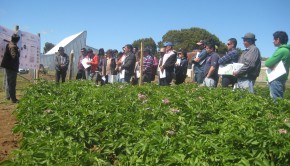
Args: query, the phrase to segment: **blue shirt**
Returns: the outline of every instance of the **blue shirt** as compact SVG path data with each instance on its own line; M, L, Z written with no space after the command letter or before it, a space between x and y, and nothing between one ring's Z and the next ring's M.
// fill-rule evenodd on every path
M239 59L238 51L234 48L230 50L226 53L226 55L219 59L218 62L219 65L224 65L228 64L237 63Z

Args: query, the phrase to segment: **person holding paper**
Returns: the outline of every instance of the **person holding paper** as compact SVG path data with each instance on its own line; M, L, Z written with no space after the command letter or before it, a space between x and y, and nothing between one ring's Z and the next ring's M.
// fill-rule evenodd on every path
M274 70L278 63L282 61L283 64L286 71L286 73L282 75L270 82L269 83L270 95L273 99L282 98L283 98L285 90L285 84L288 78L290 62L290 45L286 44L288 43L288 36L286 32L282 31L276 31L273 35L273 45L278 48L276 50L270 58L266 60L265 65L267 67L271 69L272 70Z
M179 61L180 62L176 62L175 66L175 70L176 78L175 84L180 84L184 83L187 75L188 60L187 59L187 51L183 49L181 49L178 51Z
M205 79L204 80L203 85L209 87L217 87L218 79L218 70L219 66L218 64L219 56L215 51L215 44L211 43L208 43L206 46L206 51L208 55L208 56L205 63L204 71L204 75Z
M200 50L194 58L193 60L192 58L192 62L194 65L194 79L193 81L199 84L202 84L204 79L204 68L205 62L204 64L206 57L207 59L207 54L205 49L206 45L207 42L204 40L200 40L200 41L196 43L199 47L199 51Z
M174 68L177 58L176 54L173 50L173 46L172 42L165 42L164 45L165 49L165 53L161 60L161 64L159 68L160 68L160 78L166 78L164 79L160 79L160 81L159 85L164 86L170 85L170 84L172 81L174 72Z
M234 38L230 38L227 43L227 47L228 51L225 55L218 60L218 64L221 65L225 66L229 64L237 63L239 59L239 55L237 50L236 48L237 44L237 40ZM230 84L233 89L235 82L236 84L237 78L232 75L222 75L222 81L221 83L222 87L228 87Z
M85 69L82 63L83 59L86 57L87 53L87 52L86 48L82 48L81 50L81 54L79 58L78 65L78 70L76 78L77 80L80 79L86 79L85 70Z
M257 77L259 76L261 67L261 57L259 49L256 47L255 43L256 39L254 34L252 33L247 33L243 38L242 36L243 42L243 43L246 49L243 51L238 63L242 63L244 65L237 71L233 71L233 75L237 77L237 88L246 89L250 91L252 93L254 93L254 85Z

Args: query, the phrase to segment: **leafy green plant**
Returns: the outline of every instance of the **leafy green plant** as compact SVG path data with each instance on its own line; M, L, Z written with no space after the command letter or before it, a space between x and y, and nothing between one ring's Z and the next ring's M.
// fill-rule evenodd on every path
M22 133L23 137L20 149L14 152L13 165L160 165L290 165L290 138L289 134L290 120L290 100L279 100L275 102L261 94L265 94L266 88L257 88L255 95L244 91L225 89L221 88L211 89L190 84L176 86L162 87L152 84L141 86L133 86L125 84L116 84L97 87L89 81L80 81L68 82L58 85L44 81L27 89L16 111L18 123L14 129L15 132Z

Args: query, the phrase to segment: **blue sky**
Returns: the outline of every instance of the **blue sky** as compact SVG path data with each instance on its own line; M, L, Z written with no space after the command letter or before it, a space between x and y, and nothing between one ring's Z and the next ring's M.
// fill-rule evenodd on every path
M170 30L174 30L187 29L193 27L197 27L205 29L219 38L222 42L226 43L229 38L233 37L237 38L239 48L244 49L241 38L245 33L250 32L255 33L257 40L256 45L260 50L263 57L267 57L271 56L275 49L272 42L273 38L272 34L279 29L286 32L290 36L290 22L289 18L290 14L290 0L245 0L236 2L232 0L209 0L205 1L183 0L148 0L144 1L130 0L84 0L80 1L74 0L52 0L48 1L40 0L28 0L30 1L16 0L13 1L3 0L0 6L0 25L11 29L15 29L15 25L19 25L21 30L36 34L41 32L41 49L43 49L45 42L50 42L56 44L66 37L85 30L87 31L87 45L97 48L114 49L120 50L125 45L141 38L147 38L152 37L156 43L162 40L162 36Z

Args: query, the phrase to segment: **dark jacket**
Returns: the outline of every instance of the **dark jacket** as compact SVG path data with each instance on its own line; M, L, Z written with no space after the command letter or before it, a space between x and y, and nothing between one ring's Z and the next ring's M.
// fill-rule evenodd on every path
M56 55L55 60L55 69L59 71L62 69L62 70L66 70L68 69L69 61L69 56L66 54L65 53L62 57L59 53L59 55ZM61 68L61 64L65 65L63 66L65 67ZM63 62L60 60L63 59Z
M134 53L130 52L126 54L126 59L125 57L124 63L121 68L122 70L125 69L125 74L127 75L128 73L131 77L132 76L134 75L134 71L136 60L136 55L135 57Z
M3 59L1 65L1 67L18 72L19 68L19 60L20 54L17 44L13 43L14 42L9 42L6 46L6 47Z

